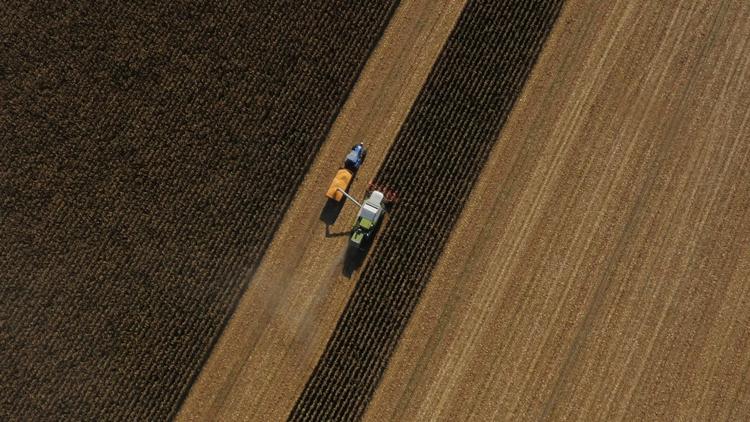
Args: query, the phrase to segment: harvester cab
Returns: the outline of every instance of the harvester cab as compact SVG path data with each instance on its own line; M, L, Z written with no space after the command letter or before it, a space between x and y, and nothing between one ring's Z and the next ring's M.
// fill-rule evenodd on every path
M352 229L352 233L350 239L350 244L359 249L366 249L373 239L384 213L384 196L382 192L374 190L361 206L354 225Z

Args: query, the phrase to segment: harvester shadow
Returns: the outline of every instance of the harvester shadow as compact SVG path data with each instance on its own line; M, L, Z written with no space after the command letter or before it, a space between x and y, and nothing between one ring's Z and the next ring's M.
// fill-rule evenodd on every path
M342 268L342 273L345 277L350 278L356 270L357 271L361 267L364 261L367 254L367 251L359 249L355 247L348 246L345 255Z

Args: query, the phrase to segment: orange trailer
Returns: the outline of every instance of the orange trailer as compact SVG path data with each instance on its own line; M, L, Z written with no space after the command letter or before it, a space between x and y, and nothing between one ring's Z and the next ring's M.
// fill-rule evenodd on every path
M336 201L342 201L343 195L338 189L346 191L349 186L351 182L353 177L353 173L347 169L343 168L339 169L335 176L326 193L327 197Z

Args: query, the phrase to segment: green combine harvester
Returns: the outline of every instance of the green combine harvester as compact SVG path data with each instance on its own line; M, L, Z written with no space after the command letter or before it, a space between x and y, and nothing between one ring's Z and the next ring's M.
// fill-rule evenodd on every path
M372 241L384 214L384 194L379 191L373 191L367 199L361 205L358 201L342 190L340 190L346 197L359 206L360 209L354 224L350 238L350 245L360 250L366 250Z

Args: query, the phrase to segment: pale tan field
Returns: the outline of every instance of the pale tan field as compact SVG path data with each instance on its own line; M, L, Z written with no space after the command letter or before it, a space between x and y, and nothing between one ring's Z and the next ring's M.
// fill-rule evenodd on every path
M750 2L682 1L645 2L580 0L568 2L471 198L366 413L366 420L750 420L750 82Z

